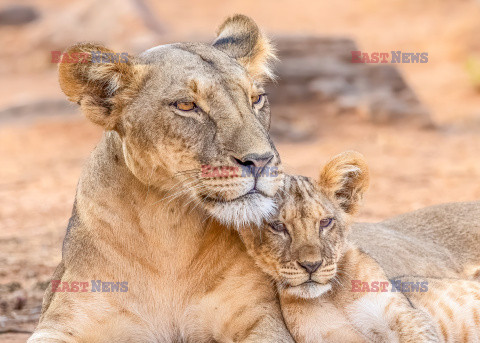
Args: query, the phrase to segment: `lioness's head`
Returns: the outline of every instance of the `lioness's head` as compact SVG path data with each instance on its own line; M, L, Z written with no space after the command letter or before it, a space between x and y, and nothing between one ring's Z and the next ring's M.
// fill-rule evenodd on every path
M260 267L274 279L280 290L296 297L307 298L317 297L329 290L337 272L337 264L346 248L346 236L353 215L357 210L359 202L368 186L368 168L361 154L354 152L347 152L337 156L324 167L317 182L303 176L286 176L283 189L277 195L279 204L278 215L263 226L261 230L242 229L240 233L250 253Z
M169 44L152 48L135 57L122 55L116 62L107 63L113 52L103 46L89 43L74 45L65 52L71 56L80 56L80 61L87 55L86 63L60 63L59 74L61 88L71 101L77 102L90 120L102 126L122 141L124 162L138 180L165 195L165 199L181 198L183 203L206 209L214 217L228 224L258 223L274 211L273 199L283 179L279 156L268 134L270 119L269 104L261 82L272 75L268 64L274 56L269 42L249 17L237 15L227 19L220 27L214 44L188 43Z

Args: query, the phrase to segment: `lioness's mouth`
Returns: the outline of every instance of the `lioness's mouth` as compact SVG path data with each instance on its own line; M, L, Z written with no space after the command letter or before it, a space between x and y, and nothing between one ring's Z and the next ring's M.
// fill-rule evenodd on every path
M207 201L205 202L216 203L228 203L237 202L243 200L247 200L247 201L254 198L255 197L262 196L268 198L269 198L267 195L262 192L255 189L252 189L246 193L235 198L231 199L214 198L209 196L202 196L201 194L202 200L203 200Z
M264 220L268 220L276 211L276 205L273 199L261 191L255 189L253 192L251 190L235 198L231 199L216 198L209 196L200 196L207 210L214 217L222 223L232 225L237 228L247 225L253 225L260 226Z

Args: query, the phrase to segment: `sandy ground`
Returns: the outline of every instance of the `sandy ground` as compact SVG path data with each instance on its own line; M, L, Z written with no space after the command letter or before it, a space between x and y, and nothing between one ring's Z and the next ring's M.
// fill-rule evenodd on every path
M287 171L314 177L328 158L346 149L354 149L362 152L370 163L372 184L359 219L372 221L437 203L480 199L480 97L464 68L465 60L472 54L479 53L478 35L480 31L478 1L439 1L427 0L416 2L368 0L316 1L298 0L293 7L290 1L220 1L192 2L182 0L154 5L171 37L211 39L214 27L226 15L237 12L250 14L268 31L275 35L292 34L315 34L353 37L364 51L428 51L430 58L427 65L401 65L400 70L430 110L437 125L435 129L422 130L408 126L377 126L353 115L332 116L321 112L312 104L288 108L288 113L302 113L295 125L313 127L316 136L308 142L294 144L275 139ZM5 342L24 342L28 333L1 333L10 329L32 331L39 312L43 290L61 257L61 245L73 202L76 184L84 161L99 140L102 131L78 114L59 113L55 116L0 123L0 341ZM28 100L61 97L54 67L42 72L1 75L0 92L0 107ZM284 110L273 107L273 121Z

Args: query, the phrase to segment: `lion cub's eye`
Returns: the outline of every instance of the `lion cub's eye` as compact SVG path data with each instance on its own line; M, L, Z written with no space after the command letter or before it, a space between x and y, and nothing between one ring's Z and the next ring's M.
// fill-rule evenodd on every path
M176 108L182 111L189 111L193 110L198 107L197 106L194 102L177 102L174 104Z
M334 219L332 218L325 218L321 220L320 221L320 228L323 229L324 229L330 226L332 223Z
M272 230L273 231L277 233L285 233L289 234L288 233L286 226L283 223L279 222L268 223L269 226Z

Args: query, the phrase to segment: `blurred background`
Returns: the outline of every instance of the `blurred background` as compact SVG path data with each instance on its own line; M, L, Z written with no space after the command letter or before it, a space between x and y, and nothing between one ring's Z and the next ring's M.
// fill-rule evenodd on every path
M480 2L472 0L352 0L322 1L308 0L230 1L80 0L74 1L44 0L28 1L0 0L0 342L24 342L38 319L43 291L61 257L61 246L74 198L76 185L83 163L100 138L101 130L82 117L76 105L67 102L58 85L56 65L51 62L51 52L81 41L100 42L117 51L135 54L156 45L180 41L212 41L217 27L228 14L241 13L251 16L276 43L280 58L276 68L279 79L268 88L272 109L272 135L288 172L314 176L329 157L349 148L362 152L370 163L372 184L359 220L373 221L441 202L476 200L480 198ZM428 54L428 63L374 64L352 64L350 52L355 50L371 53L397 51Z

